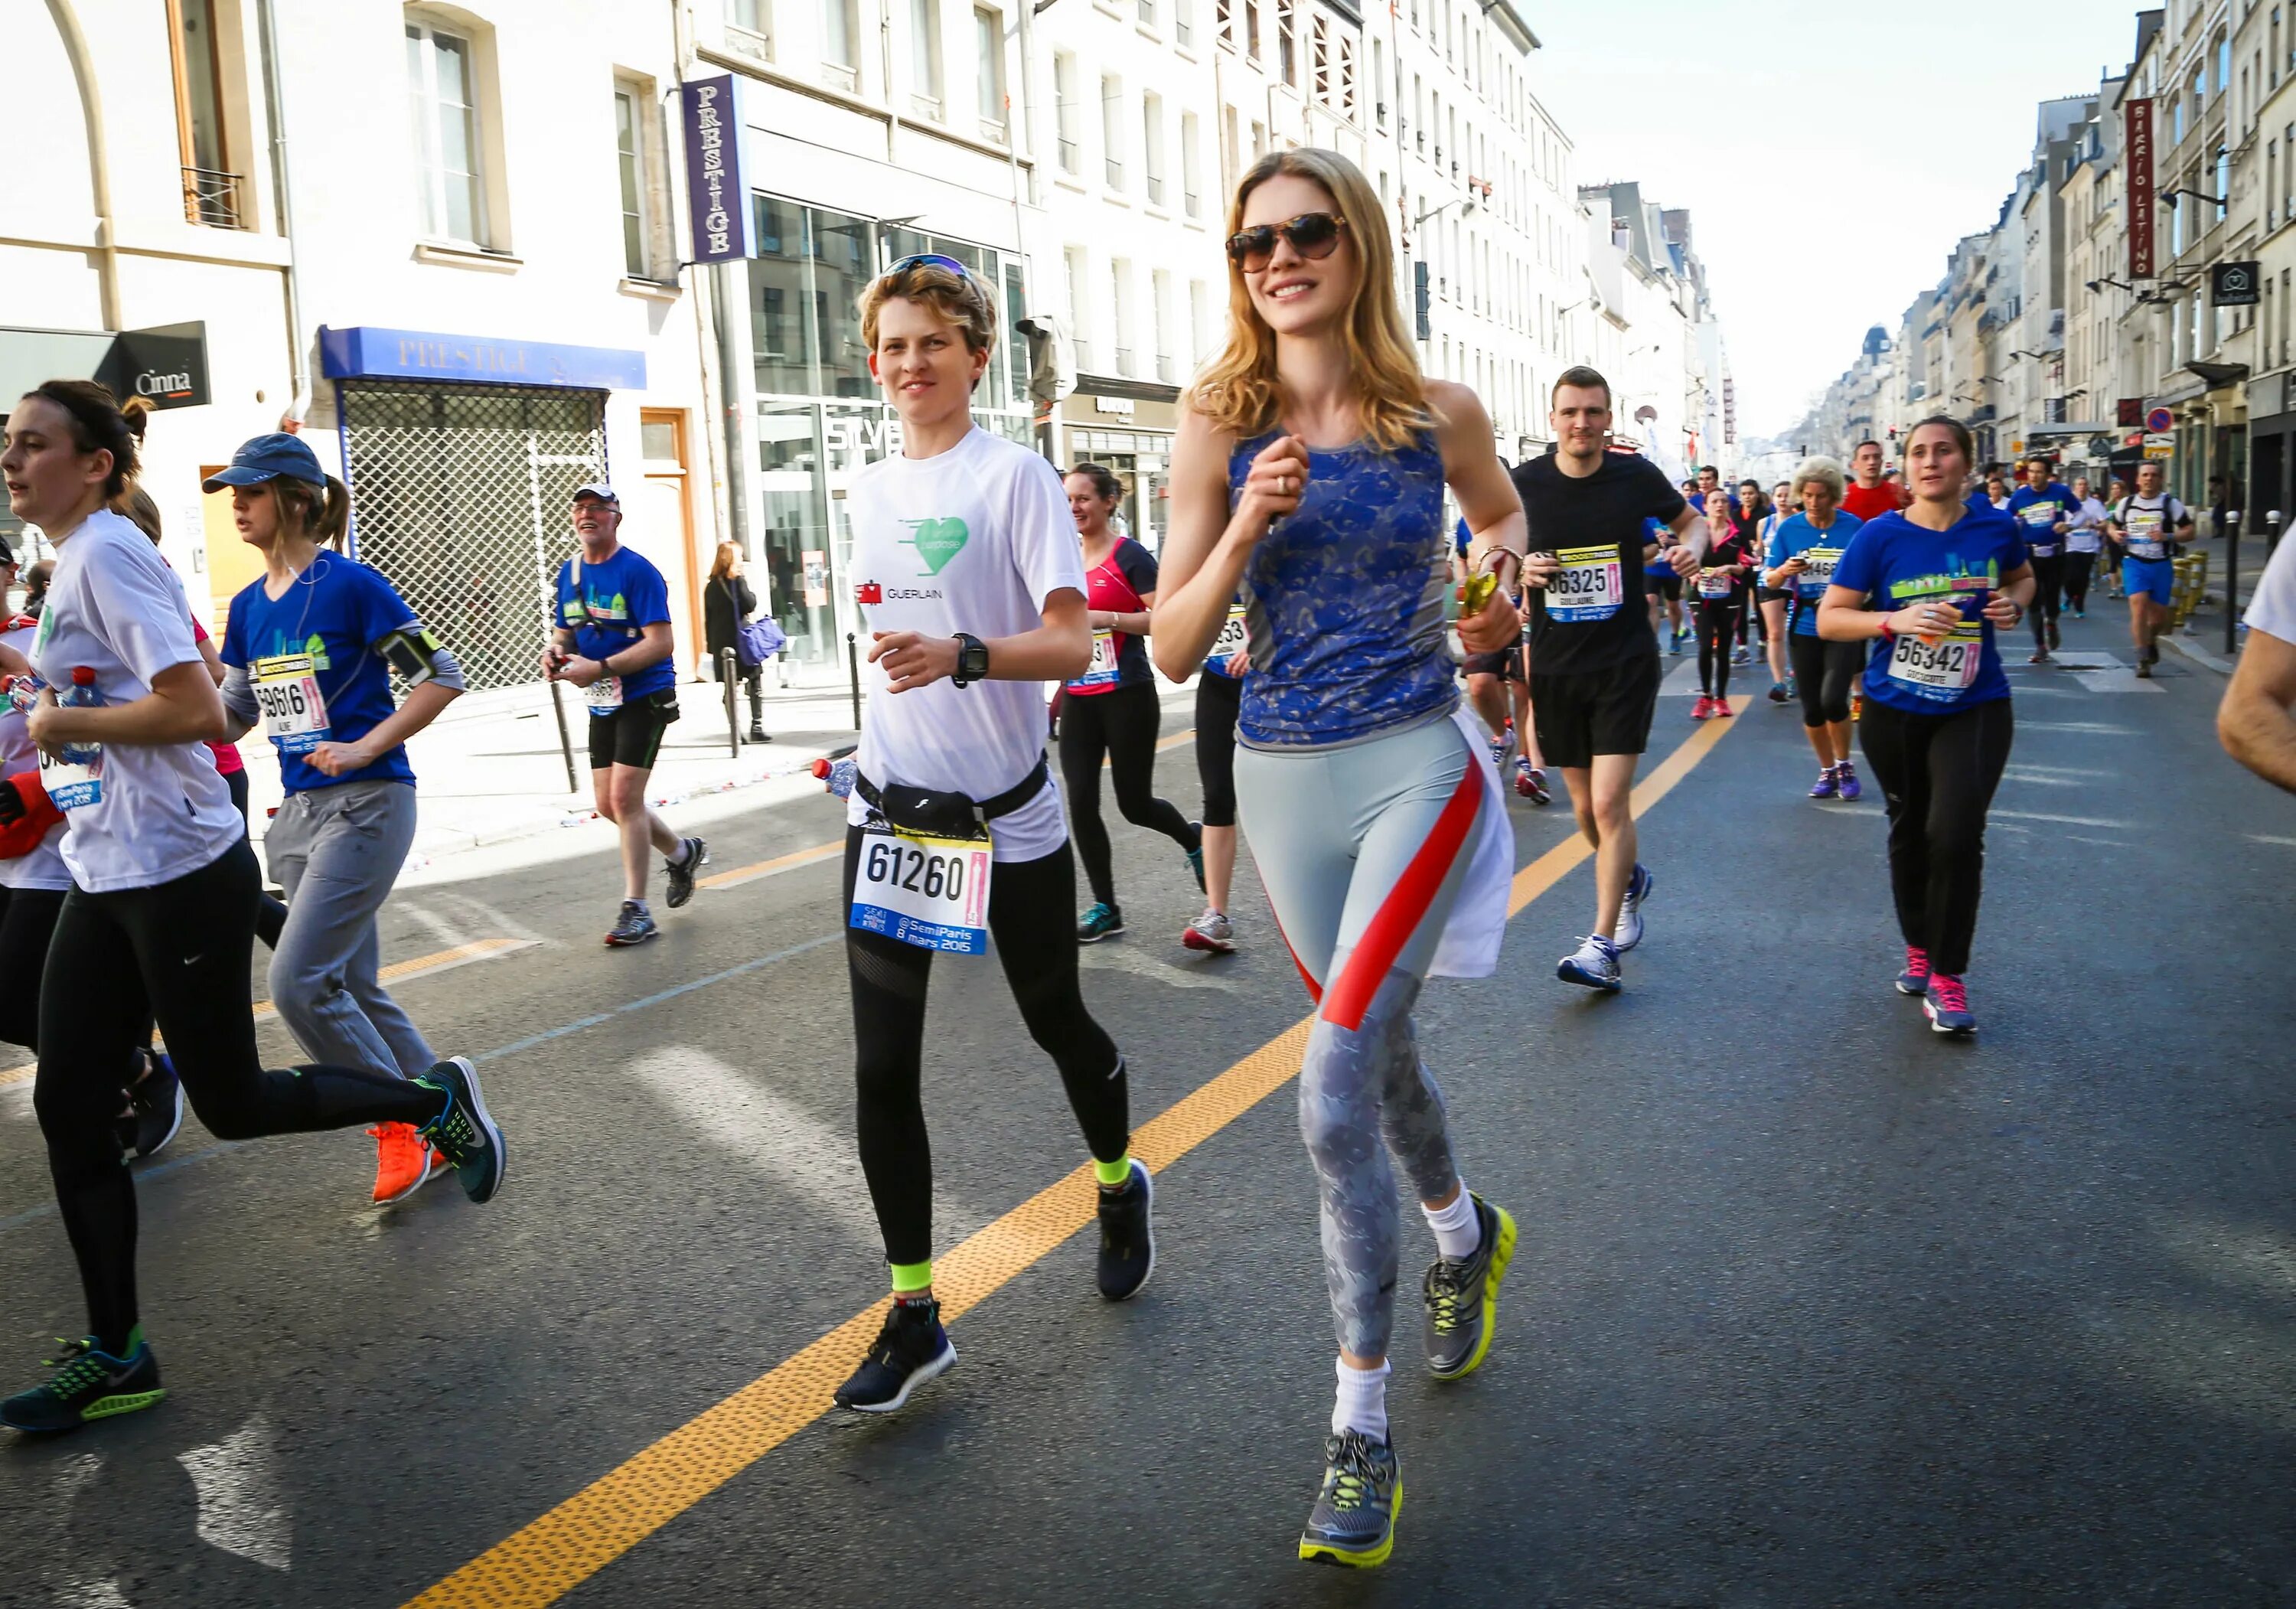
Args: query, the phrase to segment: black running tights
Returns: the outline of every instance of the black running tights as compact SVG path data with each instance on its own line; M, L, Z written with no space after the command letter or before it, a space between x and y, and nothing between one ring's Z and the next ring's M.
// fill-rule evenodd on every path
M2047 628L2059 618L2066 570L2066 554L2031 555L2030 562L2036 579L2036 590L2028 612L2037 648L2048 649Z
M1153 684L1141 683L1095 694L1070 694L1063 702L1059 740L1059 756L1073 834L1095 899L1117 909L1109 836L1100 811L1100 774L1104 755L1107 759L1118 809L1127 822L1162 833L1188 851L1200 848L1200 836L1177 808L1153 793L1155 747L1160 726L1160 708Z
M1743 596L1734 595L1731 599L1713 601L1699 600L1696 608L1700 676L1702 691L1716 698L1726 697L1733 639L1743 612Z
M1869 652L1867 644L1834 642L1799 632L1788 634L1790 665L1801 702L1805 727L1846 722L1851 718L1851 699L1856 681Z
M311 1065L266 1071L258 1059L250 993L250 970L260 880L253 850L242 841L205 867L157 886L92 894L78 888L64 896L40 982L39 1060L33 1096L62 1218L82 1277L92 1333L103 1350L119 1353L139 1320L135 1280L136 1213L133 1185L116 1132L123 1077L154 1013L193 1112L217 1138L228 1141L381 1122L427 1123L442 1109L441 1096L423 1086L359 1070Z
M1885 793L1890 826L1888 850L1893 898L1905 943L1927 951L1932 971L1958 978L1968 967L1980 898L1987 813L2013 747L2013 717L2010 699L1989 700L1946 714L1911 714L1870 697L1865 704L1859 738L1871 770Z
M931 1256L931 1164L921 1097L922 1056L932 952L849 926L845 934L856 1036L858 1150L890 1264L922 1263ZM1113 1162L1126 1154L1129 1141L1128 1080L1117 1046L1084 1006L1078 981L1073 861L1066 844L1050 857L994 866L988 919L994 945L1025 1024L1037 1046L1054 1060L1090 1152L1099 1161ZM849 909L865 833L849 827L842 885ZM1077 706L1099 700L1070 699L1062 727L1076 718ZM1002 1077L1001 1067L984 1070L991 1084Z
M2076 611L2085 612L2093 569L2100 556L2096 552L2073 551L2064 554L2063 590L2066 603Z

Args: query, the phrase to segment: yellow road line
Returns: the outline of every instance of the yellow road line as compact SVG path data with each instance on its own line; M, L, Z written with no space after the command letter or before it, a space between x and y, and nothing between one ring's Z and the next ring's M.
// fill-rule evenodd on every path
M695 880L697 888L716 890L734 887L781 873L799 869L842 854L845 841L841 838ZM1160 752L1193 739L1193 727L1171 737L1160 740L1155 747Z
M852 1317L747 1385L636 1454L414 1599L407 1609L540 1609L564 1596L832 1408L832 1392L874 1336L884 1309L879 1303ZM1097 1204L1091 1170L1086 1164L970 1236L934 1265L934 1283L946 1320L973 1308L1093 1220ZM1160 1173L1296 1076L1314 1018L1304 1018L1134 1132L1132 1153ZM1717 719L1681 743L1633 792L1637 816L1654 807L1733 725ZM1576 833L1514 875L1510 916L1554 886L1591 852Z
M495 938L469 942L441 952L390 965L378 970L378 980L390 981L434 973L534 947L541 940ZM37 1071L37 1062L0 1071L0 1088L30 1080ZM270 1000L255 1003L252 1014L258 1022L276 1019L278 1011Z

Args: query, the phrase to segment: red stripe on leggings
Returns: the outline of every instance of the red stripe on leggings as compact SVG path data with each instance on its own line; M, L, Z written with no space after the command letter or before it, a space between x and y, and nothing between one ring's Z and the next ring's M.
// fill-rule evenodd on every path
M1368 1006L1406 942L1425 916L1467 837L1481 801L1482 776L1472 759L1431 832L1373 917L1343 970L1322 1001L1323 1019L1351 1030L1358 1030Z

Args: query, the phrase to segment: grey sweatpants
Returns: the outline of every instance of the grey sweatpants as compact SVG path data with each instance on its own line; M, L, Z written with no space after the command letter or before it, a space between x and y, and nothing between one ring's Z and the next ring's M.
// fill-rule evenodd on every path
M1399 1222L1391 1150L1422 1203L1447 1198L1459 1186L1440 1089L1417 1055L1411 1012L1472 858L1483 784L1462 734L1448 718L1357 745L1289 752L1240 749L1234 772L1242 825L1281 930L1318 1006L1299 1083L1300 1126L1319 1178L1324 1259L1339 1343L1349 1354L1383 1357L1392 1329Z
M436 1059L423 1037L378 981L379 942L376 916L406 858L417 825L414 788L396 781L361 781L290 795L280 807L264 842L266 862L287 895L288 915L273 956L268 979L275 1006L312 1062L406 1077L427 1072Z

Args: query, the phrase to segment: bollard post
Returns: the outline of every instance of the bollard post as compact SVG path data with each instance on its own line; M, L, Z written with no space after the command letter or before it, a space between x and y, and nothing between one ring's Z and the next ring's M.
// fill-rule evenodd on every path
M855 633L846 633L853 722L853 727L857 732L861 726L861 695L857 668L858 659Z
M740 735L737 710L738 659L734 650L729 647L719 652L718 669L728 727L729 751L731 756L738 758L740 751Z
M2237 511L2230 518L2230 529L2227 534L2225 652L2228 656L2234 652L2238 618L2238 543L2243 518Z

